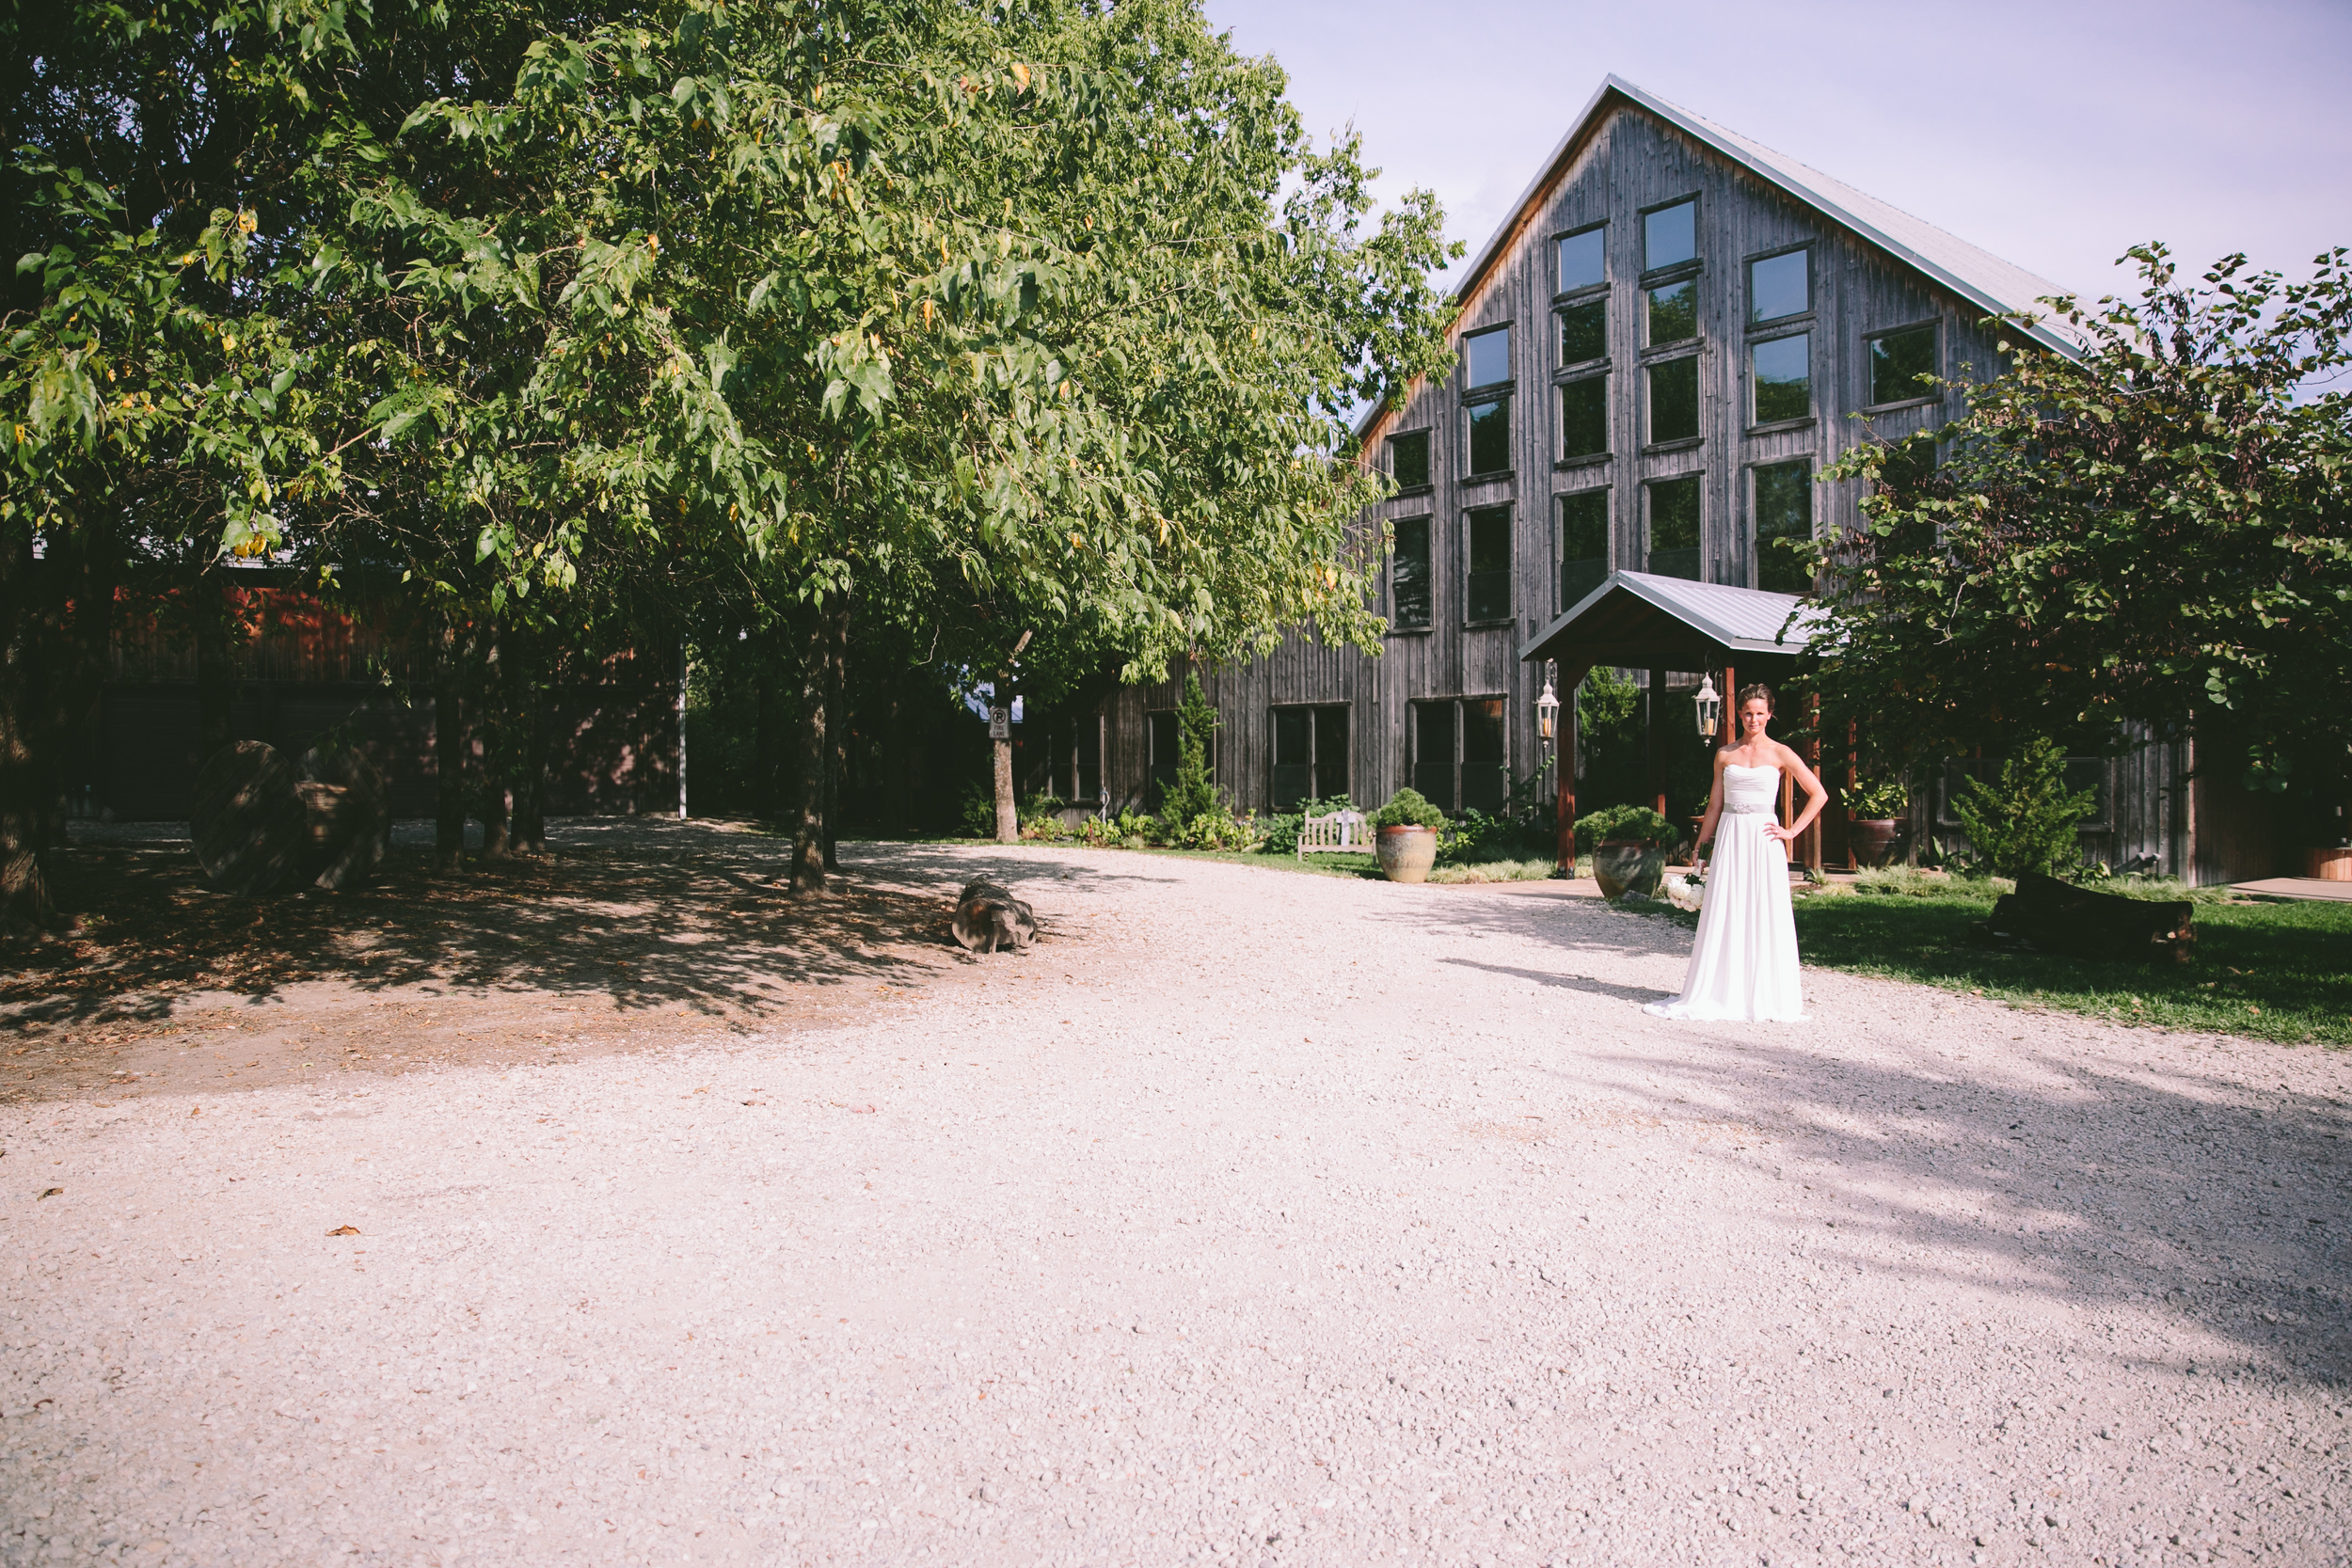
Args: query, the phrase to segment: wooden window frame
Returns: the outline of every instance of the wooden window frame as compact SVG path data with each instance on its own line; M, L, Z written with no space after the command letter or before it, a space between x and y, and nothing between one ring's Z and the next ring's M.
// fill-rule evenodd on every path
M1699 513L1694 552L1698 557L1699 576L1686 580L1706 581L1708 502L1706 497L1705 479L1708 470L1703 467L1645 478L1641 483L1643 493L1639 524L1641 531L1639 558L1644 572L1655 575L1652 559L1656 553L1654 521L1654 490L1661 484L1676 483L1696 478Z
M1612 374L1608 359L1578 366L1578 373L1559 375L1553 382L1554 450L1561 454L1554 459L1555 471L1571 470L1606 463L1612 460L1611 447L1613 443L1614 422L1610 417L1608 383ZM1605 443L1602 450L1595 452L1568 453L1564 451L1565 424L1565 395L1569 387L1596 381L1602 383L1603 418Z
M1554 615L1565 615L1578 601L1567 600L1564 588L1564 576L1567 562L1565 554L1565 522L1562 513L1567 501L1595 493L1603 497L1604 523L1603 532L1602 582L1615 570L1617 540L1613 501L1616 485L1609 483L1581 486L1554 493L1553 519L1552 582L1556 607Z
M1744 539L1746 587L1761 589L1762 562L1758 508L1756 498L1756 477L1760 470L1803 463L1807 468L1807 498L1817 497L1818 460L1812 451L1769 458L1755 459L1742 465L1740 494L1745 514L1739 530ZM1809 538L1818 539L1820 534L1821 520L1820 505L1809 504Z
M1808 240L1759 251L1741 258L1741 279L1748 308L1741 315L1748 332L1764 336L1780 335L1782 329L1801 321L1812 321L1818 313L1816 294L1818 268L1814 254L1818 248L1817 242ZM1753 268L1759 262L1800 252L1806 254L1806 304L1801 311L1759 320L1753 317L1754 296Z
M1485 400L1499 389L1508 390L1516 385L1518 363L1516 341L1506 346L1506 372L1502 380L1473 384L1461 384L1460 394L1463 404ZM1500 321L1486 323L1460 333L1460 362L1463 373L1468 373L1470 340L1501 331L1516 337L1516 320L1507 318Z
M1146 803L1153 810L1158 810L1158 802L1151 799L1152 788L1172 786L1181 759L1181 723L1178 706L1146 708L1144 716L1144 756L1146 779ZM1154 753L1153 721L1163 715L1168 716L1177 752L1163 763ZM1215 780L1218 757L1217 736L1222 730L1221 725L1212 731L1207 760L1209 777ZM1163 766L1168 769L1165 782L1161 779L1160 770Z
M1703 269L1705 253L1701 233L1701 221L1704 211L1701 202L1704 192L1694 189L1688 193L1640 207L1636 211L1636 221L1641 226L1639 237L1642 252L1638 279L1645 290L1653 278L1672 279L1672 275L1686 267L1695 272ZM1651 214L1687 203L1692 204L1692 257L1675 261L1652 264L1647 254L1646 221Z
M1607 345L1609 336L1607 319L1612 296L1607 289L1593 289L1575 295L1555 297L1549 318L1553 328L1550 341L1554 356L1551 372L1555 378L1577 379L1597 368L1606 369L1613 357ZM1603 351L1597 356L1586 359L1570 361L1561 358L1561 319L1568 309L1586 307L1596 303L1601 305L1604 314Z
M1756 349L1773 342L1816 335L1808 318L1802 320L1793 317L1777 324L1779 330L1750 337L1743 347L1743 412L1747 416L1743 435L1756 436L1813 427L1819 419L1818 377L1814 370L1818 360L1807 346L1807 412L1802 416L1768 421L1756 420L1756 379L1754 361Z
M1611 220L1605 218L1557 231L1549 236L1549 245L1552 252L1552 290L1549 296L1554 304L1580 301L1597 293L1604 293L1610 289L1613 279L1606 235ZM1602 278L1597 282L1565 289L1560 284L1558 248L1562 242L1596 230L1603 230L1602 250Z
M1309 758L1306 765L1310 782L1310 792L1300 799L1330 799L1315 789L1313 781L1323 766L1317 754L1318 744L1316 716L1326 711L1339 711L1344 715L1347 732L1343 756L1340 762L1344 788L1333 793L1352 796L1355 742L1354 704L1343 703L1285 703L1269 705L1269 725L1267 734L1268 801L1270 809L1279 812L1286 809L1278 799L1273 776L1280 766L1277 737L1279 716L1286 712L1304 712L1308 717Z
M1509 410L1516 398L1516 386L1510 381L1483 387L1474 396L1466 392L1461 403L1459 417L1459 438L1460 483L1482 483L1509 479L1515 474L1516 463L1510 460L1499 469L1474 469L1471 466L1472 438L1470 414L1473 408L1498 403L1503 406L1506 428L1506 460L1516 455L1516 427Z
M1382 456L1387 460L1389 477L1394 481L1392 443L1401 437L1418 435L1429 439L1434 437L1434 428L1425 425L1415 429L1393 432L1383 437ZM1421 485L1398 487L1393 494L1397 498L1428 495L1435 491L1436 452L1433 438L1429 454L1430 479Z
M1516 505L1508 500L1502 500L1460 507L1461 579L1460 624L1466 630L1513 623L1516 612ZM1470 600L1472 577L1499 574L1473 574L1470 568L1473 541L1472 514L1502 512L1509 561L1501 574L1505 579L1506 588L1504 612L1496 616L1473 618Z
M1700 274L1693 269L1675 269L1666 276L1644 280L1638 291L1640 316L1639 329L1645 340L1639 350L1645 357L1673 357L1679 351L1694 343L1705 343L1705 336L1698 288ZM1651 311L1651 295L1659 289L1677 287L1685 284L1692 288L1692 330L1690 336L1660 342L1646 341Z
M1934 367L1931 373L1942 376L1946 345L1943 314L1939 314L1866 332L1862 336L1861 372L1867 383L1872 378L1871 345L1882 339L1927 327L1935 332ZM1859 412L1873 414L1945 404L1948 394L1939 391L1882 403L1864 403ZM1866 385L1866 392L1875 390L1874 386Z
M1416 513L1391 520L1391 530L1404 523L1420 522L1428 526L1427 571L1429 593L1429 620L1410 626L1402 623L1397 614L1393 548L1388 567L1388 601L1389 618L1388 636L1428 635L1435 630L1438 601L1434 576L1438 555L1435 529L1435 512Z
M1468 693L1451 696L1433 696L1407 700L1408 723L1406 778L1416 780L1424 765L1421 752L1421 715L1423 708L1442 704L1452 707L1452 755L1447 764L1451 773L1450 805L1441 806L1449 816L1460 816L1467 808L1461 804L1466 731L1465 704L1497 702L1503 704L1503 756L1501 764L1504 776L1503 801L1509 800L1514 729L1509 718L1511 702L1507 693Z
M1643 376L1641 416L1643 427L1639 451L1645 454L1670 453L1693 450L1703 446L1705 441L1707 398L1704 372L1705 349L1703 340L1699 349L1685 353L1662 355L1654 359L1645 357L1641 367ZM1651 438L1655 423L1653 412L1652 375L1661 366L1684 360L1701 361L1695 372L1697 404L1695 419L1697 434L1661 442Z

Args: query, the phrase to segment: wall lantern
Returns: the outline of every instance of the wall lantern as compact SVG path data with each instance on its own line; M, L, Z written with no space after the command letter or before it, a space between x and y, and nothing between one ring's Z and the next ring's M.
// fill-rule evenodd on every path
M1694 706L1697 734L1703 739L1711 739L1717 735L1722 716L1722 700L1712 684L1711 673L1703 674L1702 684L1696 695Z

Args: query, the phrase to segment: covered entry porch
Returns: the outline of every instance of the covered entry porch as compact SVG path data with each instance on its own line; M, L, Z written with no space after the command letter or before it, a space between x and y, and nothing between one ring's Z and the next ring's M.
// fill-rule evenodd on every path
M1576 688L1595 666L1646 671L1644 700L1646 757L1652 808L1669 816L1666 790L1667 752L1661 719L1669 673L1698 673L1712 680L1723 698L1717 743L1732 740L1739 682L1784 682L1807 646L1804 599L1795 595L1620 570L1521 646L1522 661L1551 661L1562 703L1558 779L1558 863L1573 871L1577 778ZM1792 861L1815 868L1848 861L1843 812L1826 811L1792 847ZM1820 772L1820 755L1817 705L1802 714L1784 703L1774 728ZM1784 783L1782 820L1793 818L1792 787ZM1837 777L1824 779L1836 795L1850 768L1840 767Z

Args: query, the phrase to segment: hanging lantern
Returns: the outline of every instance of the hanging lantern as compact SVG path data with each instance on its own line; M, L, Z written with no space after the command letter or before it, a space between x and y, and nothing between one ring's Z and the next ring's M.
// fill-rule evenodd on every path
M1710 739L1717 735L1722 716L1723 702L1712 684L1710 673L1703 675L1702 684L1696 695L1694 707L1697 733L1702 739Z
M1555 740L1557 734L1557 721L1560 705L1551 680L1548 674L1545 688L1535 703L1535 709L1539 737L1548 743Z

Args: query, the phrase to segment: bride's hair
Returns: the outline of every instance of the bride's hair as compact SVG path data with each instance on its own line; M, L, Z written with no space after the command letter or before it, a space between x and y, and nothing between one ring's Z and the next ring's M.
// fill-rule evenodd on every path
M1739 689L1737 700L1737 709L1743 709L1750 701L1760 699L1765 703L1769 714L1776 713L1776 706L1772 691L1769 686L1757 682Z

